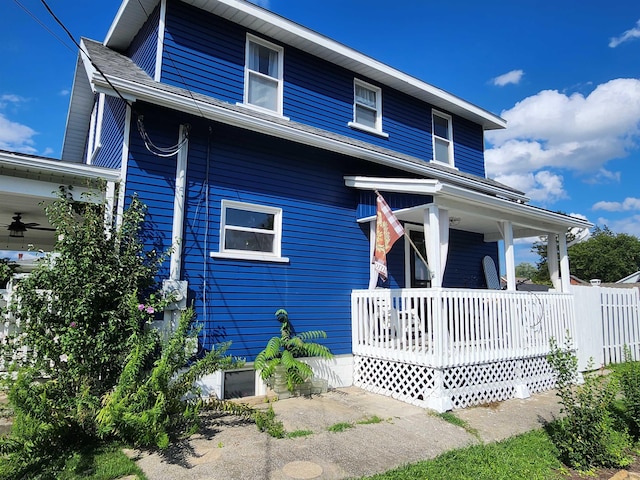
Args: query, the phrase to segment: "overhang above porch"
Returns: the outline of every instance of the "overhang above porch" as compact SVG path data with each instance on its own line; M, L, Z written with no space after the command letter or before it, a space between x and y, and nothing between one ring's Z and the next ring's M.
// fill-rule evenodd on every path
M422 205L395 210L394 213L400 221L423 225L426 205L436 205L440 208L448 211L450 228L483 234L486 242L503 240L501 222L511 222L513 229L513 238L522 238L545 235L549 233L564 233L569 229L589 229L594 225L583 219L547 210L524 203L508 200L497 195L492 195L464 188L433 179L389 178L357 176L344 176L345 185L361 190L424 195L433 198ZM376 214L356 219L360 223L374 221Z

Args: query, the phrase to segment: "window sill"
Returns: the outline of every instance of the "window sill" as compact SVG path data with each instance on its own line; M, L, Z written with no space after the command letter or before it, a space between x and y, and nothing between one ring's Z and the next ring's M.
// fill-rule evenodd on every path
M290 261L288 257L279 257L271 255L263 254L255 253L257 254L234 252L210 252L210 258L214 258L236 260L242 260L279 263L289 263Z
M353 122L348 122L349 123L347 125L351 128L373 134L382 138L388 138L389 134L385 132L380 131L370 127Z
M278 112L257 106L250 104L240 102L236 102L236 106L238 106L257 112L262 113L273 116L280 119L288 121L291 119Z
M449 163L444 162L433 159L432 158L431 162L441 166L450 168L454 170L459 170L458 168L453 165Z

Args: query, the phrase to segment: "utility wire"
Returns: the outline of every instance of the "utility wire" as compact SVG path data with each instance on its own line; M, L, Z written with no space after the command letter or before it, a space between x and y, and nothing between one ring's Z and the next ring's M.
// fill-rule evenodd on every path
M73 53L75 51L66 43L54 32L36 16L22 4L18 0L14 0L14 4L15 3L35 21L44 29L61 43L62 45Z
M68 36L78 48L89 60L91 64L100 74L108 84L125 103L131 108L135 111L132 104L121 94L107 77L102 71L94 62L89 55L75 39L71 33L64 24L55 14L49 6L45 0L40 0L43 5L52 17L60 26L64 30Z

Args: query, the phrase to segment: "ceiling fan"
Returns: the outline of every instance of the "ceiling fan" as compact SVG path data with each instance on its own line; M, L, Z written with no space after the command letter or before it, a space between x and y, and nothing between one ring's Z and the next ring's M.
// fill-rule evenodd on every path
M26 223L22 222L22 214L16 211L15 216L12 217L13 221L12 223L8 225L7 229L9 232L10 237L15 237L19 238L24 237L24 233L28 230L36 230L51 231L55 231L55 228L44 227L40 227L38 223Z

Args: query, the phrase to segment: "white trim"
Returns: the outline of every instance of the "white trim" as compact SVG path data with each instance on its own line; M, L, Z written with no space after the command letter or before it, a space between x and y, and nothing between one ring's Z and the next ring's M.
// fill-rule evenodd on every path
M264 261L281 261L282 225L282 219L283 213L282 208L236 201L233 200L221 199L219 247L218 257L231 258L256 259ZM273 223L273 231L239 226L230 226L229 230L263 233L273 236L272 252L230 249L225 247L226 234L227 230L226 213L228 209L233 209L254 212L269 214L274 216ZM209 254L213 257L214 251Z
M436 162L440 164L455 167L453 133L452 116L434 109L432 109L432 161ZM435 117L439 117L447 121L447 131L448 139L435 134ZM447 142L447 161L445 162L436 158L436 140L445 141Z
M262 114L267 114L283 120L290 121L290 117L285 116L275 111L251 104L239 102L236 102L236 106L244 108L258 112Z
M0 152L0 162L7 166L11 166L17 169L32 172L39 172L45 174L56 174L71 177L76 177L88 179L96 179L101 178L110 181L118 181L120 178L120 172L115 169L94 166L78 163L67 162L41 157L36 157L28 155L11 152Z
M399 193L417 193L425 195L438 195L438 205L443 208L454 209L462 209L480 216L499 218L505 219L509 216L517 217L517 222L512 218L512 222L533 228L539 233L540 229L555 227L551 230L564 231L568 227L590 228L594 225L585 220L556 213L472 190L430 179L403 179L356 176L344 176L346 186L363 190L382 190ZM356 219L360 223L371 221L375 216ZM497 238L489 238L485 237L485 241L492 241L501 240L501 236ZM411 209L395 210L396 216Z
M159 82L161 80L162 66L165 32L166 10L166 0L161 0L160 5L159 19L157 41L156 56L154 76L154 80Z
M110 76L109 80L121 94L133 102L143 101L224 123L230 125L316 147L399 169L411 173L429 176L437 179L448 180L496 195L524 202L530 201L525 195L511 190L485 184L472 179L459 176L454 171L450 172L432 168L428 162L410 161L385 153L374 151L368 148L295 128L251 115L244 115L237 111L208 103L195 101L191 96L185 95ZM101 91L110 91L112 95L116 95L104 79L97 75L91 79Z
M246 36L245 51L244 80L244 88L243 101L244 105L250 106L259 110L283 115L283 104L284 64L283 60L284 54L284 48L247 32ZM276 96L276 109L274 110L256 105L249 102L249 81L250 75L255 75L277 81ZM249 53L251 44L260 45L276 52L278 56L277 61L277 77L263 74L260 72L249 69Z
M357 78L354 78L353 83L353 121L348 123L350 127L359 129L373 133L384 135L382 127L382 89L379 87L366 82ZM370 91L374 92L376 99L374 108L367 105L359 104L357 101L357 95L356 88L359 86ZM358 105L367 109L374 110L375 112L375 123L374 127L363 124L357 121L357 109Z
M269 255L257 253L255 254L247 253L241 254L243 253L215 252L211 251L209 254L210 258L228 259L239 260L245 260L266 262L281 263L290 263L290 259L287 257L276 257Z
M348 122L347 125L351 128L359 130L379 136L383 138L388 138L389 134L385 132L374 129L367 126L352 122Z
M486 129L501 129L506 127L506 120L452 94L389 66L312 30L244 0L188 0L189 4L215 14L262 35L268 36L279 42L292 46L349 70L361 76L391 87L440 108L480 124ZM125 49L146 19L145 10L151 11L158 0L125 0L116 15L104 41L105 46L118 50Z

